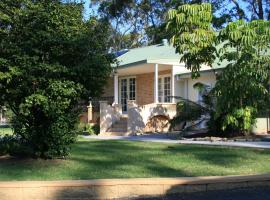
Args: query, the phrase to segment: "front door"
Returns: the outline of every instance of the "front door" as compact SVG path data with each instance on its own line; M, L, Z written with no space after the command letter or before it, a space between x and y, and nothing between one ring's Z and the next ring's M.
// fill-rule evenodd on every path
M135 100L136 98L136 80L133 76L132 78L121 78L120 81L120 102L122 106L122 110L124 114L125 113L127 112L127 101L130 100Z

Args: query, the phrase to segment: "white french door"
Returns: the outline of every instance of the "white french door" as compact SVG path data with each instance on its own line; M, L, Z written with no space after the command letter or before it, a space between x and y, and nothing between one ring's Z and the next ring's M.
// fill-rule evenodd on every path
M171 103L171 77L169 76L160 76L158 79L158 99L160 103Z
M136 100L136 78L134 77L131 77L127 78L120 78L119 91L120 89L120 102L122 106L122 109L123 113L127 112L127 101L130 100Z

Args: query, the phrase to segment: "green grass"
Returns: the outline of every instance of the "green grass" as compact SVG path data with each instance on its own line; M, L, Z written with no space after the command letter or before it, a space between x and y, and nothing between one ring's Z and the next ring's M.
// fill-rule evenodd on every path
M13 133L12 129L8 127L1 127L0 125L0 136L8 135L12 135Z
M70 158L66 160L55 160L9 159L0 159L0 180L43 180L84 179L117 178L150 177L173 177L192 176L227 175L242 175L262 173L270 173L270 151L261 149L241 148L216 147L192 145L168 144L142 142L120 141L102 141L92 140L94 141L79 140L73 147Z

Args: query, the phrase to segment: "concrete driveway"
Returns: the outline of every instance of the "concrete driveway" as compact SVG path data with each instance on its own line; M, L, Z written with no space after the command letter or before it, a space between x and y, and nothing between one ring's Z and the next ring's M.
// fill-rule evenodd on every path
M223 146L240 147L261 148L265 148L270 149L270 142L264 142L260 141L254 142L248 142L244 141L242 142L227 141L229 142L221 141L212 141L214 142L208 141L202 141L182 140L177 140L169 138L167 135L163 134L148 134L150 135L145 134L147 135L135 136L97 136L95 135L91 136L83 136L83 137L88 139L109 140L126 140L133 141L154 142L164 143L175 144L191 144L206 145Z

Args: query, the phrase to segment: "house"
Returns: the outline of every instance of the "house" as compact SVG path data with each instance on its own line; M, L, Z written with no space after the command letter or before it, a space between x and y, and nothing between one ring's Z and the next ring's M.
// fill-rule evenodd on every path
M174 97L181 97L198 103L202 97L199 91L193 88L194 83L200 82L212 88L216 81L216 72L226 64L219 65L215 63L212 68L204 65L201 68L201 76L195 80L191 78L191 72L187 70L184 63L180 63L180 55L175 53L175 49L169 45L167 40L163 40L162 44L155 45L127 50L123 52L117 59L118 65L115 69L113 76L109 79L102 98L106 101L99 101L99 109L93 111L92 106L88 106L88 119L92 122L100 121L100 133L104 135L127 135L148 132L164 132L168 131L168 120L172 119L176 114L176 105L179 99Z

